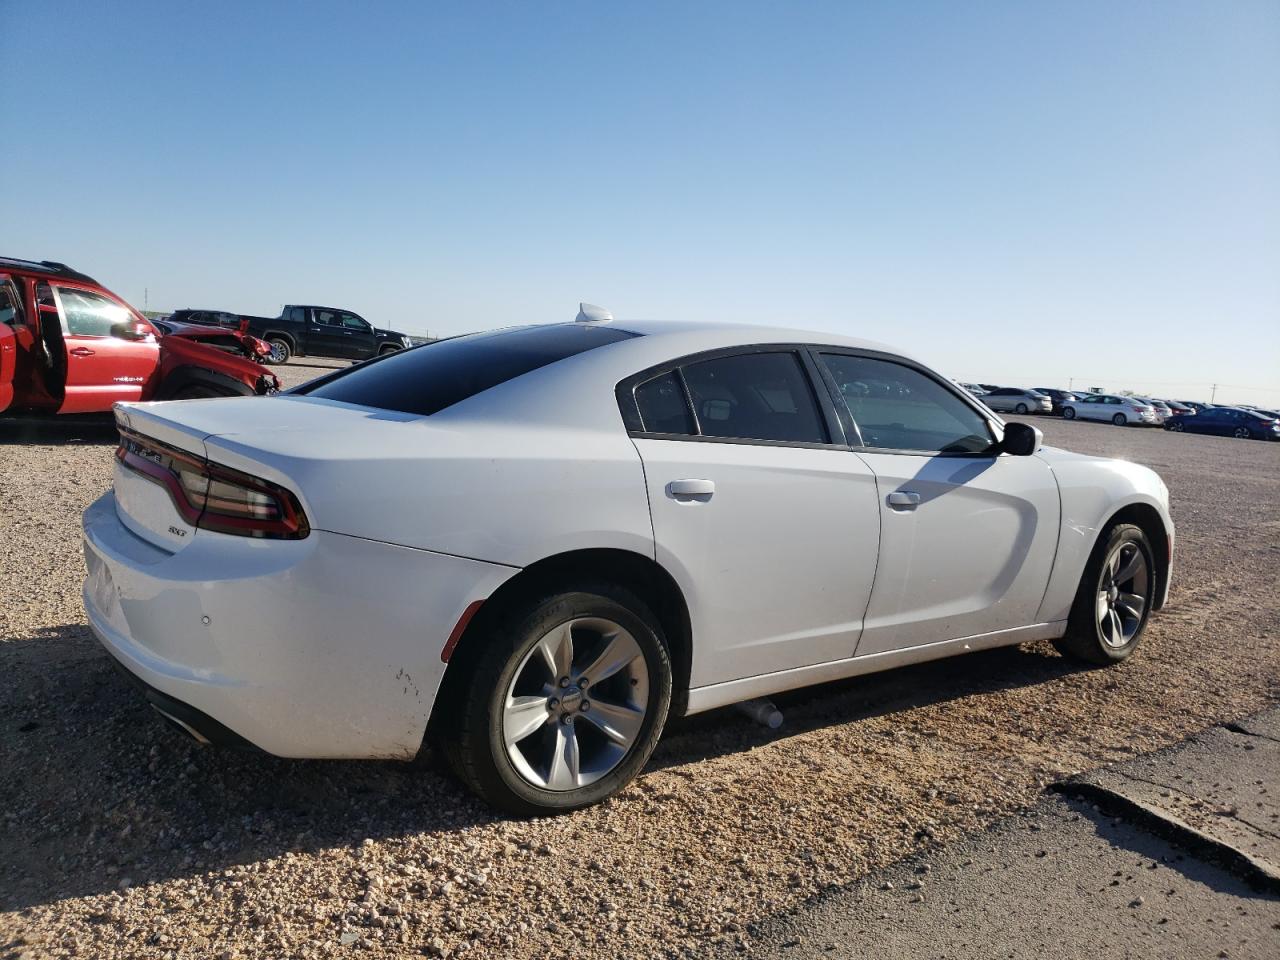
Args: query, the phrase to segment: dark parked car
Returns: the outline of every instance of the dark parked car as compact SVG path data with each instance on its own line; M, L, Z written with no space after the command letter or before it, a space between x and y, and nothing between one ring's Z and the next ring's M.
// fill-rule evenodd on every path
M1078 395L1071 392L1053 388L1039 387L1034 387L1036 391L1049 397L1052 403L1052 415L1057 416L1062 416L1062 411L1063 403L1078 400Z
M208 310L198 310L185 308L173 312L168 316L161 319L180 324L193 324L218 326L233 329L240 328L244 319L241 315L226 311Z
M1169 400L1161 400L1170 410L1172 415L1193 415L1197 412L1194 406L1179 401Z
M1192 416L1180 415L1171 417L1164 423L1165 429L1177 432L1192 432L1231 436L1242 439L1280 440L1280 419L1269 417L1257 411L1226 407L1212 407Z
M363 360L404 349L414 344L409 337L401 333L376 328L352 311L331 307L288 305L277 318L250 317L247 332L268 342L272 347L269 363L283 364L293 355L308 355L357 360Z

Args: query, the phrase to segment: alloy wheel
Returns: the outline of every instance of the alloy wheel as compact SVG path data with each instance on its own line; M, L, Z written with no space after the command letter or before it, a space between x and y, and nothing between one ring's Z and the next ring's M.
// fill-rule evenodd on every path
M644 726L649 695L649 676L645 657L634 636L619 624L603 618L577 618L557 626L538 640L519 664L505 694L502 711L501 732L509 761L522 779L541 789L566 792L587 786L608 774L627 756Z
M270 345L271 348L269 358L272 363L279 364L285 362L285 351L283 345L277 341L272 341Z
M1103 565L1096 600L1096 619L1101 639L1108 647L1121 648L1131 642L1141 626L1148 603L1151 579L1151 573L1146 556L1138 544L1130 539L1117 545Z
M1249 439L1251 435L1247 427L1238 427L1234 432L1235 438L1242 439Z

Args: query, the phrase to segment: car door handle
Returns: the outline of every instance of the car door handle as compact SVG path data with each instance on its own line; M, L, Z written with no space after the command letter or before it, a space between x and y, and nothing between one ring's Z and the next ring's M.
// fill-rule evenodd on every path
M96 355L94 350L84 347L77 347L69 351L70 355L78 357L86 357Z
M691 501L704 502L710 499L715 491L715 482L705 479L682 479L669 482L666 487L666 492L669 497L678 501Z
M887 502L890 507L901 509L913 509L921 503L921 494L909 491L894 491L889 494L887 498Z

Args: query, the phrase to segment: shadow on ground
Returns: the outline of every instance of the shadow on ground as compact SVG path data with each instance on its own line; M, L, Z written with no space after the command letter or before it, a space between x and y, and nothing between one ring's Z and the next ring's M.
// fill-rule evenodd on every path
M196 746L159 719L83 625L66 625L0 644L0 737L6 745L5 777L0 778L0 807L6 822L0 837L0 909L14 909L116 889L125 876L135 885L261 861L283 854L358 845L364 840L459 830L503 818L473 798L429 754L412 763L369 761L298 761ZM1046 683L1078 668L1039 648L1009 648L812 688L776 698L788 720L781 731L767 731L729 708L670 723L648 772L746 750L832 724L856 722L916 706L1005 688Z
M110 414L25 417L0 417L0 446L11 445L52 446L110 444L114 445L119 441L114 419Z

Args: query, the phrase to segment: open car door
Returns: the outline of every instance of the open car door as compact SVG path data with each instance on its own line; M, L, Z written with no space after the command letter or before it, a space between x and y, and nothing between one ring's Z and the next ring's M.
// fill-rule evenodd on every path
M159 347L153 328L123 304L99 292L64 283L53 283L52 312L44 296L40 296L41 323L59 323L61 336L64 394L58 413L84 413L109 411L115 401L135 401L149 395L159 374Z
M19 294L7 275L0 275L0 413L6 410L12 405L14 398L14 382L17 353L17 326L20 321L21 311Z

